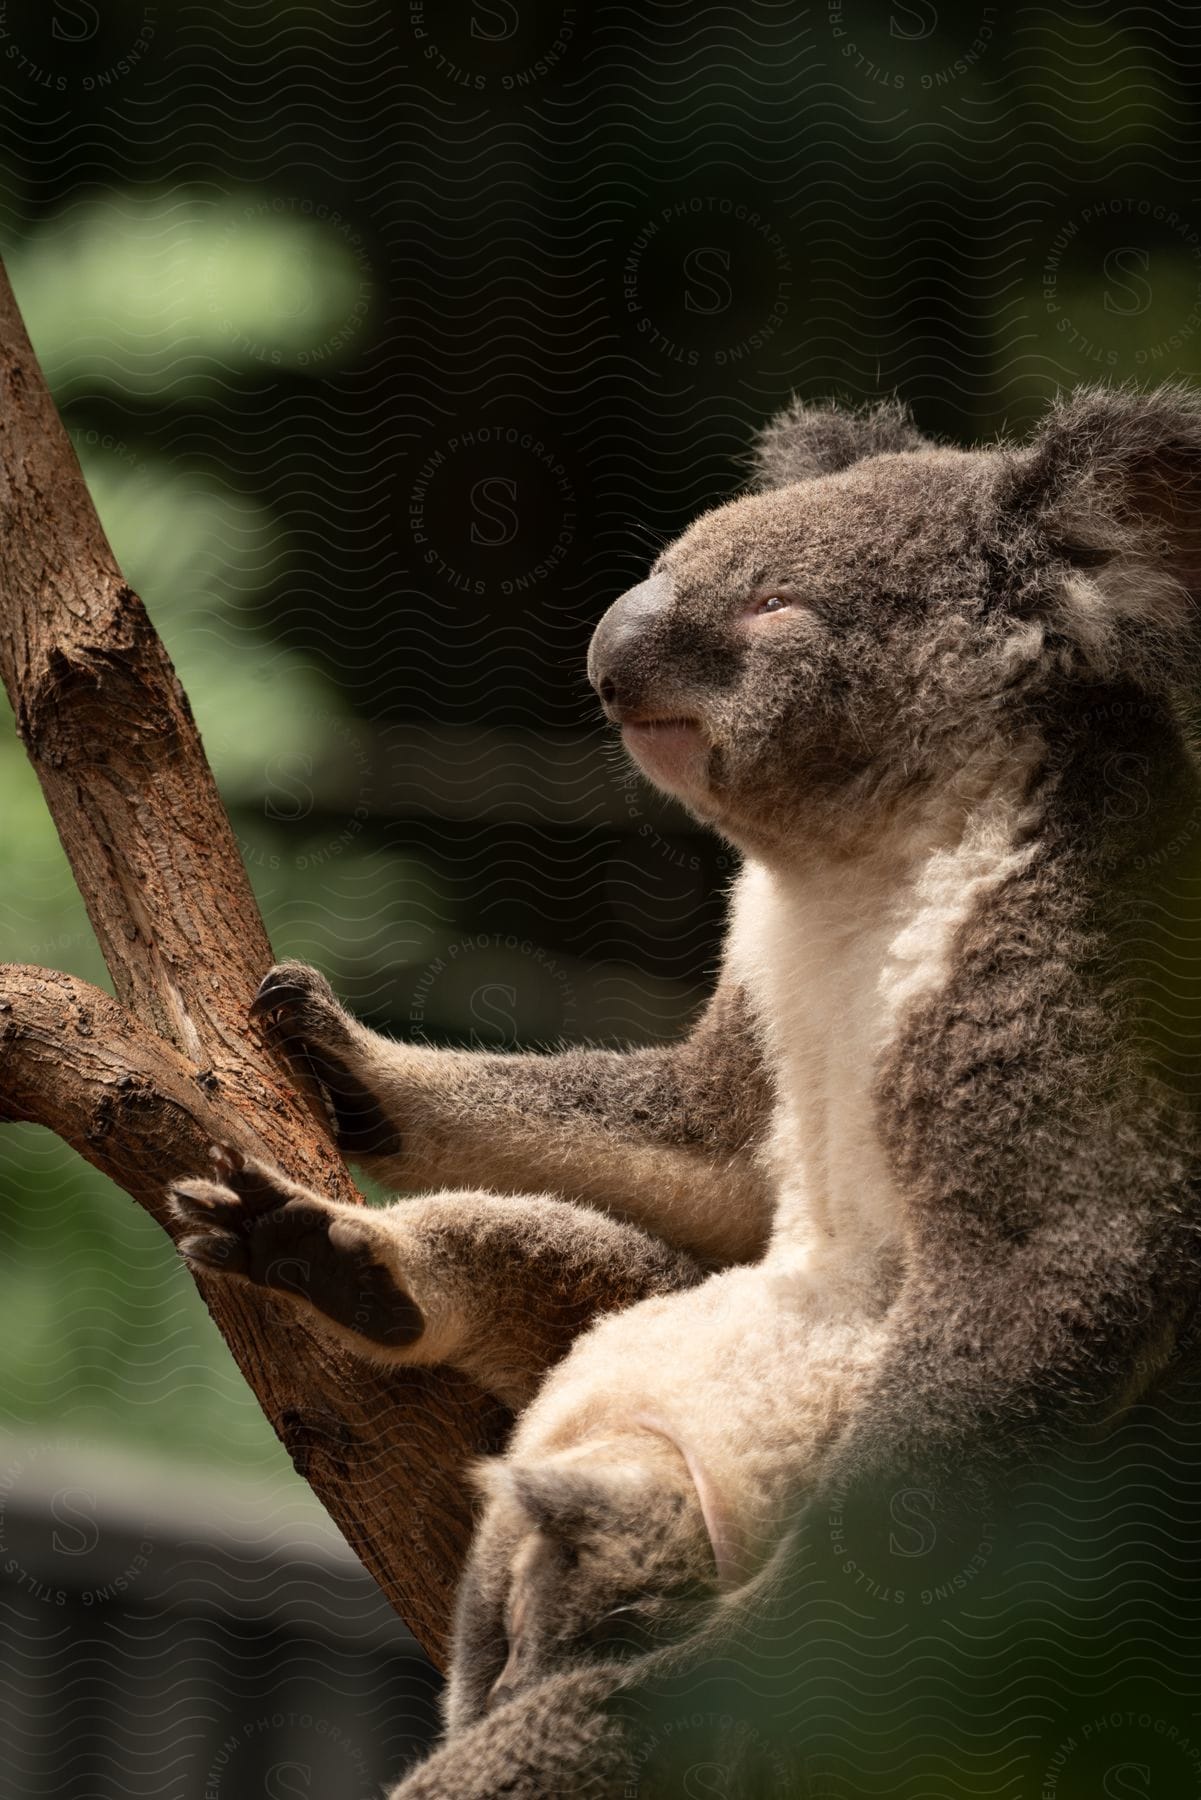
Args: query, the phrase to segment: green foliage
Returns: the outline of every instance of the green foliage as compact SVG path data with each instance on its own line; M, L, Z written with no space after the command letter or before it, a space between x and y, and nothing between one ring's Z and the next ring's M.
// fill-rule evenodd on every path
M180 400L221 387L250 368L297 369L339 362L354 339L346 322L363 323L371 310L373 289L362 239L336 212L249 189L233 195L171 189L114 191L65 208L10 251L7 259L38 356L57 397L64 401L102 385L125 397Z
M0 1429L40 1428L83 1440L112 1436L197 1460L287 1467L283 1456L167 1239L137 1205L40 1127L19 1126L0 1132L0 1311L6 1399Z

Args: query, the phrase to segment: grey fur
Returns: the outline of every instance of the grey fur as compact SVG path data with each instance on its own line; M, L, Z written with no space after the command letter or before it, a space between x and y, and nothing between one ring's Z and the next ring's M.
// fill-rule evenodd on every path
M575 1048L551 1055L447 1051L391 1042L359 1025L340 1005L324 977L300 963L286 963L267 974L253 1013L298 1074L314 1083L330 1108L340 1145L385 1185L400 1191L475 1184L510 1193L549 1192L616 1214L700 1256L720 1262L751 1259L762 1249L770 1223L770 1196L754 1155L771 1111L771 1081L743 1000L731 983L720 986L687 1038L673 1046L624 1052Z
M833 402L807 403L794 397L790 406L774 418L756 436L751 460L754 486L760 489L781 487L839 471L866 457L929 448L931 442L917 430L905 405L894 397L851 409Z
M634 615L611 617L592 674L613 716L654 760L661 721L692 720L663 782L741 850L768 894L847 893L866 921L847 954L869 958L872 894L934 945L857 1078L865 1104L863 1217L848 1211L846 1171L821 1235L788 1157L823 1167L792 1123L813 1106L787 1035L805 1021L788 971L756 968L755 909L738 914L717 999L692 1038L675 1051L497 1058L389 1046L347 1018L319 977L291 965L268 980L262 1009L295 1067L321 1084L346 1142L396 1181L469 1181L532 1190L607 1212L631 1269L631 1311L593 1325L568 1354L560 1332L540 1366L556 1365L528 1411L488 1506L461 1603L449 1742L399 1796L584 1793L584 1771L627 1784L637 1730L600 1700L637 1682L640 1661L586 1667L588 1625L629 1582L628 1556L646 1557L651 1602L684 1571L716 1599L698 1503L678 1448L641 1449L660 1472L644 1509L597 1480L560 1534L577 1553L605 1515L623 1527L613 1549L562 1603L536 1572L529 1602L538 1649L522 1682L498 1705L499 1635L539 1534L537 1430L558 1396L596 1392L598 1354L671 1341L698 1368L726 1294L750 1294L745 1365L727 1357L714 1406L740 1418L754 1482L783 1482L796 1520L822 1496L896 1475L935 1482L1016 1461L1105 1417L1177 1363L1198 1280L1198 991L1181 955L1171 886L1201 829L1201 778L1184 719L1201 658L1201 405L1188 391L1086 390L1055 406L1029 446L961 451L930 446L892 404L852 416L795 404L761 435L758 493L704 516L660 557ZM871 1353L814 1386L821 1330L797 1302L797 1271L818 1239L838 1251L839 1306ZM918 902L975 835L994 860L944 915ZM766 1259L696 1284L696 1264L653 1265L647 1233L721 1266ZM464 1266L492 1200L464 1196ZM491 1789L502 1745L521 1773ZM511 1398L537 1381L527 1345ZM889 1173L883 1212L867 1191L880 1167ZM520 1257L527 1212L514 1214L510 1254ZM886 915L881 982L896 975ZM755 1343L778 1358L769 1381Z
M360 1354L386 1366L439 1362L459 1367L514 1410L528 1402L549 1366L561 1357L600 1309L676 1291L699 1280L702 1272L692 1258L628 1224L551 1198L445 1191L374 1210L327 1201L227 1145L216 1149L214 1177L174 1183L169 1191L172 1213L185 1230L178 1247L193 1262L288 1294L309 1320Z
M461 1586L456 1619L454 1664L447 1704L447 1722L452 1733L565 1668L595 1659L619 1664L688 1634L716 1586L712 1551L693 1501L687 1471L664 1442L653 1455L625 1465L616 1446L607 1461L594 1456L576 1466L511 1459L481 1466L480 1476L488 1501Z

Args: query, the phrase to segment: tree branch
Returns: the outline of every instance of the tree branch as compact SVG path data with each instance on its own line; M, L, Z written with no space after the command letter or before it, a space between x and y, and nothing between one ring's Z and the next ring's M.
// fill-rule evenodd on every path
M35 358L7 281L0 270L0 674L113 979L118 1000L65 976L22 968L0 971L0 1118L35 1120L56 1132L166 1224L162 1193L169 1180L205 1172L209 1142L228 1139L277 1163L285 1173L339 1199L358 1198L320 1120L247 1025L247 1007L272 957L270 946L182 688L138 598L121 578ZM471 1526L462 1468L470 1457L497 1444L504 1423L491 1402L449 1371L378 1374L313 1337L293 1313L240 1282L199 1279L206 1305L293 1460L420 1641L436 1659L444 1652L451 1597Z

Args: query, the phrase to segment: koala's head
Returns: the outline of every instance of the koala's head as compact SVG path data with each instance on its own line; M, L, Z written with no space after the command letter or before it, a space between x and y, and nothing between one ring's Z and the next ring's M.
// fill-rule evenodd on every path
M488 1501L459 1594L451 1725L491 1710L552 1673L588 1662L623 1662L685 1635L719 1587L715 1558L695 1487L682 1457L668 1445L592 1444L533 1462L492 1461L477 1472Z
M761 851L791 838L798 823L845 817L848 801L893 803L900 795L954 780L971 757L1016 741L1099 688L1122 684L1164 700L1193 686L1201 661L1201 401L1178 388L1150 391L1086 389L1055 406L1030 444L963 451L923 440L896 403L854 413L795 404L760 435L756 457L758 491L704 515L657 559L648 579L613 604L596 630L589 653L589 678L641 770L744 848Z

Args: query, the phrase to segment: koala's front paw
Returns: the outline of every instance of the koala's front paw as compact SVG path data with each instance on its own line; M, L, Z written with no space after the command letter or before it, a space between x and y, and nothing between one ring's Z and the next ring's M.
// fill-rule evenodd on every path
M259 1027L267 1039L290 1058L307 1046L314 1054L339 1050L345 1055L349 1051L353 1024L323 973L299 961L291 960L274 965L263 979L247 1013L250 1020Z
M339 1146L349 1156L396 1155L401 1149L401 1135L368 1087L354 1070L361 1055L354 1037L359 1028L342 1007L325 977L319 971L296 960L276 964L266 975L250 1008L249 1017L298 1076L314 1084L327 1106Z
M293 1182L268 1165L246 1157L229 1146L213 1146L214 1176L173 1183L168 1190L170 1210L188 1230L177 1242L184 1258L213 1271L236 1275L296 1298L316 1310L340 1338L350 1333L385 1351L401 1351L417 1341L425 1327L422 1312L388 1267L385 1238L364 1209L335 1205Z

